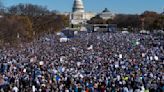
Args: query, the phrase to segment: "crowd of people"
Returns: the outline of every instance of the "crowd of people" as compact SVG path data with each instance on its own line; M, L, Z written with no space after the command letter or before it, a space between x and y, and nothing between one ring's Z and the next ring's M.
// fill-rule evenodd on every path
M159 36L152 34L126 33L119 33L121 32L111 33L95 32L91 33L83 32L78 32L74 38L70 38L67 42L60 42L60 36L53 34L49 34L39 38L30 43L24 43L17 47L2 47L0 50L0 91L3 92L164 92L164 40L163 36Z

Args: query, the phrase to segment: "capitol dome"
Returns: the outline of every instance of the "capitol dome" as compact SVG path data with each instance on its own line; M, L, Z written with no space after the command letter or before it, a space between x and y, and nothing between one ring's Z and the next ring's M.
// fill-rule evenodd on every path
M82 12L83 13L84 12L84 8L82 0L75 0L73 6L72 11L75 12Z
M106 8L99 14L97 15L99 16L103 19L108 20L109 19L113 19L115 15L110 11Z

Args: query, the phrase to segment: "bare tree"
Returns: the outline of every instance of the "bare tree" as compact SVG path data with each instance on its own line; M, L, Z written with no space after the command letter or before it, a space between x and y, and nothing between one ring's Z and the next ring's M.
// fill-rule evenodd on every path
M0 0L0 14L4 14L6 9L5 8L2 2L2 0Z
M37 5L29 4L20 4L12 6L8 9L8 10L10 14L19 15L34 16L46 15L49 14L49 10L45 7Z

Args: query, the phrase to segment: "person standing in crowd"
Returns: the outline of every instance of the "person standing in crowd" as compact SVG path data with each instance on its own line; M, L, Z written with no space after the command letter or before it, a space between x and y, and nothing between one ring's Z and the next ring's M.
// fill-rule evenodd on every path
M25 43L21 45L21 48L17 48L13 47L7 48L5 47L0 49L0 90L3 92L68 92L164 92L164 75L163 71L164 59L164 49L162 43L164 39L162 37L156 36L152 34L147 35L135 33L124 34L119 32L113 33L104 33L99 32L91 33L82 32L75 35L77 37L69 39L67 42L60 42L60 36L53 34L48 34L41 37L37 39L30 43Z

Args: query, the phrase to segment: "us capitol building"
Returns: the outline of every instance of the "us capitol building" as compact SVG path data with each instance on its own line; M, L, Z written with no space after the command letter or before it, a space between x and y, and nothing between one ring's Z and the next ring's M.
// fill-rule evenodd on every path
M70 22L72 24L76 24L74 25L79 24L84 24L93 17L98 16L102 18L102 19L106 19L105 20L114 18L114 14L110 12L106 7L105 10L104 10L100 13L97 14L92 12L85 12L84 6L82 0L74 0L73 7L72 8L72 12L66 13L62 13L65 15L69 16Z

